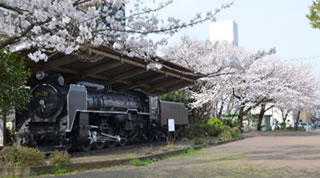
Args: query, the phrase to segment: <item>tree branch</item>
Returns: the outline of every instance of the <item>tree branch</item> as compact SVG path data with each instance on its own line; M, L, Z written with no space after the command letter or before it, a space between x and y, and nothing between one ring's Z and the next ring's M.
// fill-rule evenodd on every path
M154 9L150 9L143 11L139 13L132 14L129 16L122 19L125 20L135 16L139 16L141 15L150 13L159 11L164 8L171 4L172 4L173 0L171 0L165 3L165 4Z
M43 22L33 23L32 23L20 34L7 38L7 39L0 43L0 49L4 48L9 45L15 43L16 41L17 40L22 37L26 36L34 27L34 26L41 25L42 25L50 21L50 19L47 20Z
M24 13L22 12L29 12L27 10L19 9L21 8L13 7L9 6L4 3L0 3L0 7L4 9L5 9L16 12L17 13L21 15Z
M78 6L84 3L91 1L92 0L82 0L84 1L80 0L76 0L73 4L73 6Z
M92 32L94 33L98 33L104 31L116 32L127 33L139 34L143 35L152 34L162 33L169 32L174 32L184 28L190 27L204 22L210 20L214 19L217 14L223 9L230 7L232 4L231 2L230 4L224 5L222 6L209 16L202 19L195 20L189 23L186 23L170 27L157 29L155 30L125 30L113 29L107 28L94 31ZM133 29L132 27L131 29Z
M265 109L265 111L267 111L273 108L274 106L275 105L271 105L271 106Z

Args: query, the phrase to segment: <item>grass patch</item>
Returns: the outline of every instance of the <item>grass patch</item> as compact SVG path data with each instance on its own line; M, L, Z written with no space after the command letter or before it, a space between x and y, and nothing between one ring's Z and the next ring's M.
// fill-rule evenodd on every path
M178 155L176 156L184 157L185 156L189 156L197 154L203 151L207 151L207 148L203 148L196 150L192 148L190 148L185 152L181 153Z
M144 166L157 162L157 161L169 159L177 157L184 157L189 156L200 153L201 152L207 150L207 148L203 148L198 150L192 149L194 148L190 148L185 151L185 152L175 155L167 156L160 158L156 158L140 160L141 159L135 159L131 161L130 161L129 165L134 166L138 166L136 167L143 166Z
M153 154L152 149L152 147L143 147L142 150L142 154L145 155L152 155Z
M226 161L237 160L241 160L245 158L246 154L247 153L241 152L226 152L228 153L219 154L209 155L205 155L205 157L202 157L198 158L199 160L214 161Z
M133 153L127 153L123 156L127 159L132 159L137 158L137 155Z
M53 174L55 175L66 174L71 172L67 169L59 167L56 167Z
M133 159L135 160L130 161L130 165L133 166L139 167L140 166L145 166L155 162L159 160L159 159L154 158L152 159L146 159L142 160L138 159Z
M178 148L178 146L177 145L169 144L160 148L160 151L164 152L177 150Z

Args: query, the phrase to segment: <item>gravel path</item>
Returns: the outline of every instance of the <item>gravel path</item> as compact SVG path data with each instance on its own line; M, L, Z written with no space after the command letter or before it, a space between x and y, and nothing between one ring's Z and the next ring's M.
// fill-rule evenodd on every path
M184 157L177 157L167 160L163 160L147 166L141 167L122 167L94 170L69 175L59 176L63 177L77 178L84 177L171 177L233 177L237 178L242 177L291 177L320 177L320 136L281 136L262 136L250 137L246 139L223 145L208 148L195 155Z

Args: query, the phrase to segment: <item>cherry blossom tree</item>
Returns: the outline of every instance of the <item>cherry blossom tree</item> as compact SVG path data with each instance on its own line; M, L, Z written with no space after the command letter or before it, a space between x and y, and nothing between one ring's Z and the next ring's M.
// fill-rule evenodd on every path
M185 36L180 44L170 48L166 51L167 57L180 64L193 69L196 72L200 72L206 76L201 79L203 85L191 93L196 100L193 104L192 102L193 107L200 107L205 103L211 103L214 105L221 105L219 110L223 110L224 104L234 96L240 104L239 117L241 124L243 116L253 108L250 106L245 110L245 104L253 103L250 97L241 93L247 87L244 85L249 85L243 78L252 64L263 57L274 53L274 48L266 52L259 52L252 54L241 48L225 42L213 44L210 41L204 42L192 40Z
M0 33L5 34L8 38L0 42L0 49L9 46L17 50L26 49L32 49L33 52L27 56L34 61L47 60L49 55L54 53L75 54L80 51L86 50L90 47L105 46L118 50L129 56L138 56L143 57L149 60L154 57L159 46L167 44L167 39L181 29L185 28L210 20L215 20L216 15L223 9L230 7L231 3L223 5L220 8L206 12L203 16L201 13L197 14L193 18L188 21L182 21L174 17L170 17L166 20L157 18L157 13L171 4L174 0L158 1L158 7L152 9L144 5L142 1L138 0L129 2L129 0L25 0L2 0L0 3L0 10L4 10L4 16L0 17ZM158 34L163 37L158 40L152 40L151 34ZM128 10L124 10L129 3L134 3L134 8Z
M296 109L305 109L313 107L316 103L318 84L319 82L311 76L308 69L304 66L297 66L285 63L278 59L275 59L270 55L276 52L272 49L267 52L250 53L243 49L227 43L219 43L213 44L206 42L195 41L188 38L184 38L181 43L176 46L169 48L167 52L167 57L185 66L191 67L196 72L201 72L206 76L201 79L203 85L192 91L192 96L196 99L192 106L195 107L200 107L205 103L211 103L220 107L216 109L220 116L226 105L229 106L231 101L235 108L234 112L238 114L238 129L242 127L243 118L256 107L262 106L259 114L260 126L265 112L273 107L285 108L289 111Z
M277 98L276 103L275 101L276 106L280 108L283 112L283 123L284 125L289 113L295 110L297 111L306 110L304 111L312 110L319 102L319 98L318 94L319 88L319 80L312 76L310 72L311 70L309 66L305 65L291 65L287 65L281 72L280 78L282 83L282 87L277 91L275 98ZM298 118L295 122L296 126L298 123Z

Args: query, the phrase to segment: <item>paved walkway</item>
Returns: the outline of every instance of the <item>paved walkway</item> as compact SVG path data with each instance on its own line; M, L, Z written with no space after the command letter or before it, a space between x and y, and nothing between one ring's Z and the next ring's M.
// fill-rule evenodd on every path
M61 177L70 177L74 178L87 177L176 177L233 177L237 178L242 177L270 177L274 178L279 177L320 177L320 136L258 136L227 144L209 148L195 155L186 157L178 157L167 160L163 160L147 166L141 167L120 167L96 170L78 173L74 173L70 175L60 176Z

